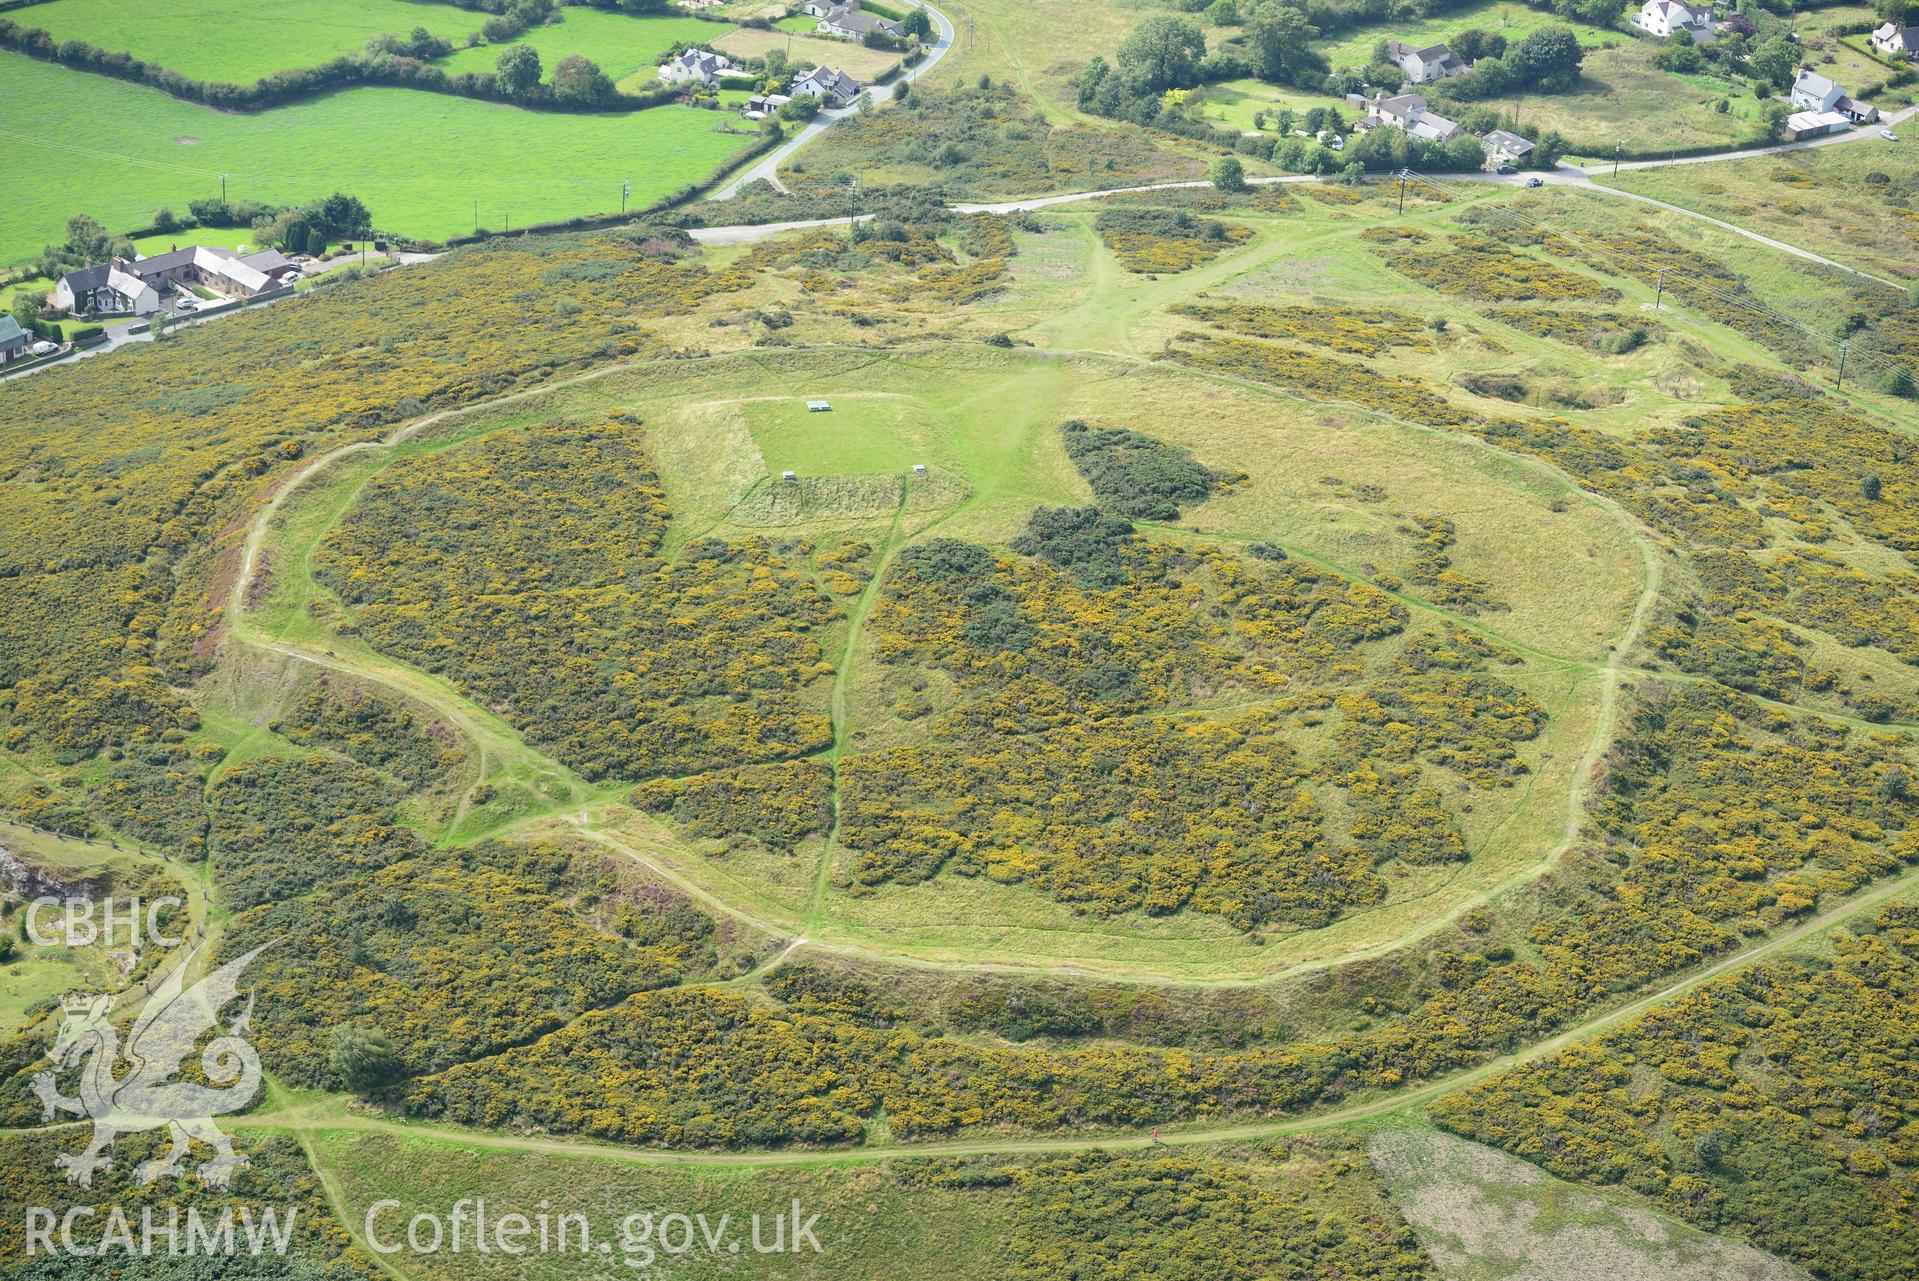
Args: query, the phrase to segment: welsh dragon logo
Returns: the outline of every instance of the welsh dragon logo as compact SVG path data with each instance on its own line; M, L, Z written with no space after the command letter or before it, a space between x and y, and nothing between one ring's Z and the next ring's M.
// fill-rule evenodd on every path
M198 952L189 953L152 995L129 1031L125 1048L126 1075L115 1075L122 1056L118 1035L110 1019L113 995L82 995L63 998L64 1020L49 1054L55 1069L37 1073L31 1084L49 1121L62 1111L93 1120L92 1141L82 1154L60 1154L54 1159L71 1183L90 1188L94 1171L112 1164L106 1153L119 1135L167 1127L173 1143L164 1157L142 1162L134 1172L139 1184L181 1174L190 1139L212 1147L215 1156L198 1167L197 1176L205 1186L223 1188L247 1162L210 1118L245 1108L259 1091L262 1070L256 1050L244 1040L252 1010L252 996L239 1016L220 1029L218 1012L237 997L239 976L267 945L262 945L219 968L188 988L183 980ZM200 1051L200 1066L209 1086L176 1079L195 1046L208 1031L221 1031ZM59 1094L54 1073L83 1063L77 1100Z

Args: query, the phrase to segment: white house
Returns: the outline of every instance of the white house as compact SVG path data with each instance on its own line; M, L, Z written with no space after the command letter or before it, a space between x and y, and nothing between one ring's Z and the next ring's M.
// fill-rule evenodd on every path
M806 0L800 7L801 14L816 18L824 18L838 8L859 8L859 0Z
M689 48L660 66L658 74L661 80L668 83L695 83L707 85L714 84L721 76L741 73L742 68L723 55L695 48Z
M1842 89L1829 79L1814 72L1808 67L1802 66L1792 88L1791 104L1795 112L1816 114L1837 113L1853 124L1870 123L1878 119L1877 109L1869 104L1860 103L1846 95Z
M1834 110L1844 92L1829 79L1814 72L1808 67L1801 67L1791 90L1791 104L1796 111L1807 112L1824 112Z
M1424 141L1440 144L1448 143L1462 136L1464 131L1456 122L1428 111L1424 98L1416 94L1403 94L1391 98L1377 97L1369 104L1368 114L1360 124L1367 128L1383 126L1397 128Z
M1429 84L1441 79L1466 74L1467 66L1444 42L1421 50L1400 41L1394 40L1388 43L1388 57L1399 67L1407 82L1417 85Z
M863 92L863 85L838 69L819 65L794 81L792 88L795 95L804 95L819 99L834 106L841 106L854 100Z
M1634 25L1654 36L1665 38L1684 32L1690 35L1695 43L1704 43L1717 38L1711 8L1707 5L1690 5L1679 0L1647 0L1631 19Z
M1919 48L1919 27L1907 27L1888 22L1875 29L1870 36L1870 43L1875 50L1886 57L1910 59Z
M120 258L108 263L91 265L60 277L53 294L56 305L77 315L123 315L148 316L161 309L160 291L130 270L131 264Z
M904 38L904 30L902 24L866 13L855 5L836 7L816 24L818 34L847 39L861 39L874 32L893 38Z
M1525 163L1530 157L1535 148L1534 143L1506 130L1495 129L1481 135L1481 142L1490 162L1495 166L1505 164L1517 165Z

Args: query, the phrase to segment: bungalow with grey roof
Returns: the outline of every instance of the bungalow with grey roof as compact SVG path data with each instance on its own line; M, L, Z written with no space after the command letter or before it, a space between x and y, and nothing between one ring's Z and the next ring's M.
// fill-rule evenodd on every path
M1480 136L1482 145L1492 165L1511 164L1516 165L1526 163L1535 148L1535 144L1507 130L1494 129Z

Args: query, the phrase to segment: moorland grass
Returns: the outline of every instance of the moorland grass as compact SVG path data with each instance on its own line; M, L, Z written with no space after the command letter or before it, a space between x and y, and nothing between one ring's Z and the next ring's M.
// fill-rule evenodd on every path
M1919 212L1910 207L1910 190L1919 177L1919 138L1902 135L1899 142L1885 141L1874 130L1857 141L1746 159L1597 175L1598 181L1752 228L1881 276L1919 280L1913 252L1919 247Z
M472 231L475 221L494 229L619 209L622 182L631 182L634 208L704 178L750 144L737 122L721 114L671 104L632 114L578 115L541 112L410 89L361 87L254 114L223 113L174 100L152 90L4 53L0 55L0 117L12 121L0 159L0 262L21 261L61 238L67 217L85 211L114 231L145 226L158 205L183 213L190 199L220 195L223 172L229 197L289 205L345 189L364 200L382 231L438 240ZM29 130L19 123L42 118L46 104L79 100L86 109L64 112L57 130Z

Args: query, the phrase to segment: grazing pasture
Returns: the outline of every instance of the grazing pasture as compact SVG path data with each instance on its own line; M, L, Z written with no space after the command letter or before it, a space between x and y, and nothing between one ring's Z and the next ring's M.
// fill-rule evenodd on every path
M110 52L126 52L147 63L163 66L196 80L246 84L284 69L318 65L362 47L368 40L385 32L403 34L419 26L458 45L486 16L437 3L412 3L407 0L279 0L271 5L236 0L51 0L4 13L19 25L47 30L59 43L80 40Z
M721 114L669 104L634 114L580 115L527 112L515 107L408 89L359 87L256 114L224 113L173 100L152 90L0 53L0 116L15 122L42 118L45 103L84 100L86 109L65 113L56 132L10 128L0 156L0 262L17 262L60 240L67 217L85 211L116 232L146 225L161 204L184 214L188 200L220 194L223 172L229 197L287 204L345 189L359 196L374 213L380 230L437 240L470 231L475 221L496 228L619 209L621 182L631 182L634 208L707 176L750 144L737 121Z
M581 7L568 7L559 23L531 28L515 40L501 45L486 44L460 49L434 63L449 74L492 71L504 50L515 45L528 45L539 54L547 81L551 80L553 67L563 58L578 54L593 60L615 83L638 78L628 89L652 85L659 57L678 43L709 43L727 35L729 26L684 16L639 17Z

